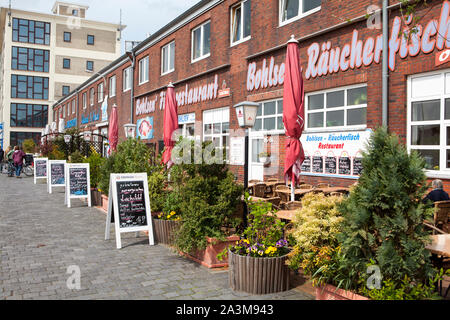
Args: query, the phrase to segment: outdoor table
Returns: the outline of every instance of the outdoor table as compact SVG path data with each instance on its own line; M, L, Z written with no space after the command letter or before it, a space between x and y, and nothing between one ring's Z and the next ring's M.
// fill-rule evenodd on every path
M444 258L450 258L450 234L441 234L439 235L431 235L432 243L424 247L429 250L436 258L435 260L438 265L438 269L442 268ZM442 289L443 287L441 279L438 289L440 295L442 296ZM448 288L446 294L447 294L449 290Z
M317 192L322 192L326 195L331 193L334 192L338 192L349 193L350 189L345 187L330 187L326 188L315 188L314 191Z
M304 195L311 192L313 192L317 189L295 189L294 193L296 198L297 199L301 198ZM277 193L281 193L286 194L290 197L291 193L291 190L276 190Z
M296 210L281 210L275 213L274 213L276 217L286 220L291 221L293 220L295 216Z

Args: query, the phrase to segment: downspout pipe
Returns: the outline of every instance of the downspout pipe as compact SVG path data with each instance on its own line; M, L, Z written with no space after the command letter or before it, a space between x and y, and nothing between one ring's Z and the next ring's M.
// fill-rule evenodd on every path
M136 56L134 50L129 51L131 52L127 52L129 58L131 62L132 71L131 72L131 88L130 107L130 123L133 124L134 122L134 81L134 76Z
M382 71L382 125L388 128L388 121L389 99L389 71L388 66L389 44L389 25L388 0L383 0L382 16L383 18L383 29L382 36L383 46Z

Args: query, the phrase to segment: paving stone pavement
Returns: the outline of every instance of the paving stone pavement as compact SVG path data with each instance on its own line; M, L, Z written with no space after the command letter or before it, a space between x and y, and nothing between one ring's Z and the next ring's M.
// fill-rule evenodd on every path
M104 241L105 214L96 208L89 208L82 202L74 202L74 206L70 209L64 206L64 195L63 188L56 188L51 195L46 192L46 185L41 182L34 186L32 178L15 179L0 173L0 300L9 300L36 299L40 300L53 299L61 300L94 299L135 300L139 299L228 300L269 300L273 299L312 300L312 296L302 291L294 289L283 293L257 296L233 292L228 285L228 272L210 270L180 256L163 245L149 246L147 237L135 238L135 234L122 234L123 249L117 250L115 246L114 226L112 227L111 240ZM81 274L81 290L68 289L67 282L74 272L68 272L69 266L78 266Z

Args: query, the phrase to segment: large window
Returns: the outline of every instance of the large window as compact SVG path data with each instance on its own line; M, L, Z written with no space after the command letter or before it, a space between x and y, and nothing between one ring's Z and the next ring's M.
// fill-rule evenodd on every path
M11 98L29 99L33 99L48 100L49 79L45 77L40 77L17 75L12 75L11 80Z
M30 43L34 44L49 45L50 43L50 23L23 19L13 18L13 34L12 38L14 42Z
M111 97L115 97L116 95L116 76L113 76L109 78L109 96Z
M258 110L256 119L255 124L252 130L257 131L263 131L284 130L283 117L283 99L268 101L260 103Z
M409 77L408 85L408 144L409 150L415 150L422 155L426 163L426 169L433 171L445 171L450 169L450 71L444 72Z
M49 51L47 50L17 47L13 46L12 49L12 61L11 68L14 70L32 71L41 72L49 72Z
M162 47L161 51L162 61L162 74L165 74L174 71L175 51L175 42L172 42L167 45L163 47Z
M131 90L132 82L132 67L129 67L123 70L123 90L124 92L130 90Z
M94 104L94 94L95 96L94 88L91 88L90 91L90 106L93 106Z
M83 109L86 109L87 107L87 92L84 92L82 95L82 105Z
M149 57L147 56L145 57L139 61L139 84L141 84L145 83L149 81Z
M306 95L306 127L309 129L343 129L365 127L367 122L367 85L362 86L354 86L346 88L336 89L319 92Z
M322 1L320 0L280 0L280 23L283 24L288 23L294 20L301 18L306 15L320 10Z
M235 44L240 43L249 39L251 35L251 0L246 0L231 8L231 41L232 45Z
M33 139L37 145L40 143L41 135L40 133L24 132L15 132L11 131L10 134L10 145L15 146L19 146L23 144L24 140L31 139Z
M43 105L23 104L11 103L11 114L10 118L11 122L11 127L23 127L42 128L46 126L48 122L48 105Z
M212 141L216 148L216 152L222 152L223 157L227 162L229 158L229 148L230 144L229 133L229 127L230 109L227 107L225 108L209 110L203 112L203 141Z
M210 21L209 21L196 28L192 32L192 61L196 61L208 57L210 54L210 29L211 25Z
M102 102L104 98L104 84L103 82L101 83L97 86L98 98L98 102Z
M76 99L73 99L71 103L72 107L72 114L75 114L76 110Z

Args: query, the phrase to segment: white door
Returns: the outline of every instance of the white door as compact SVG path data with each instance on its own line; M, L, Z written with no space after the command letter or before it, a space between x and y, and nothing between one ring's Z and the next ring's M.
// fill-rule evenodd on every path
M259 161L259 154L264 151L264 135L258 132L250 132L249 139L249 160L248 158L249 166L249 175L248 180L257 180L264 181L264 164Z

